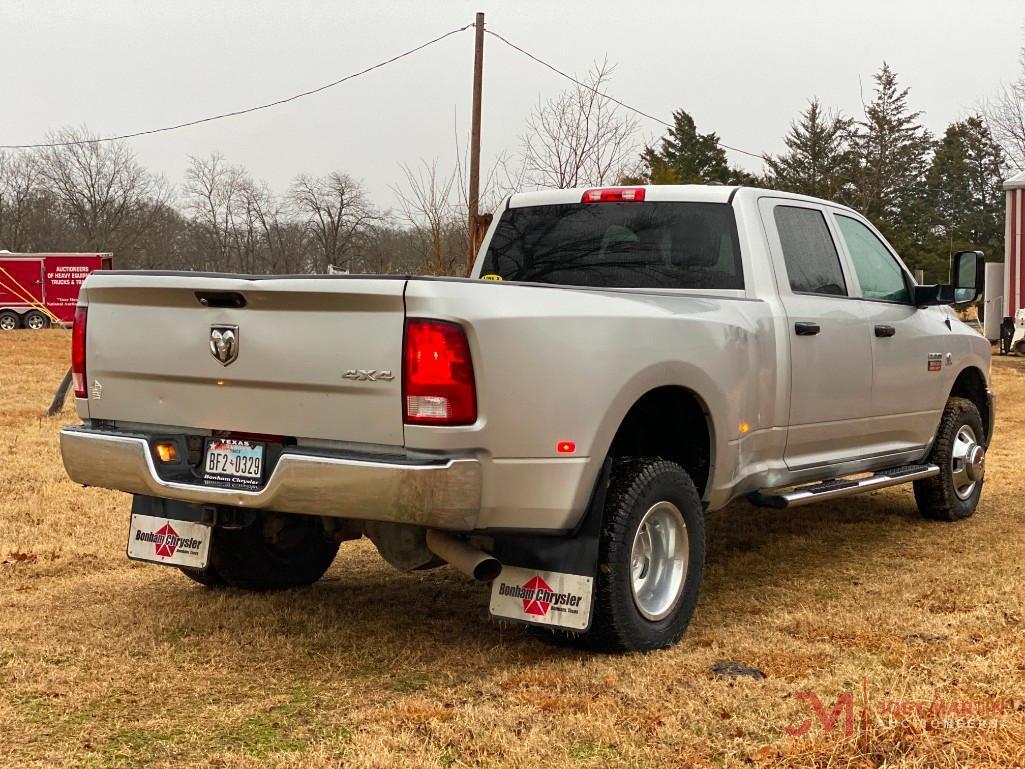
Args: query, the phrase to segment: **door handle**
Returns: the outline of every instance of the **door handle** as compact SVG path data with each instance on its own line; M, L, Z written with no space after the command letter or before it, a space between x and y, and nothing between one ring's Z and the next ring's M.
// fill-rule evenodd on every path
M819 323L809 322L796 322L794 327L797 335L802 336L810 336L819 334L821 329Z
M896 330L893 326L887 325L876 325L874 331L876 337L892 337L896 335Z

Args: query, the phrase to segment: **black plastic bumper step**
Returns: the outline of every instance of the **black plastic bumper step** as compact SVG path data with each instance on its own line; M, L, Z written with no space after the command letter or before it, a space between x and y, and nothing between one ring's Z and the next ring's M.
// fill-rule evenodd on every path
M749 500L756 505L780 509L788 508L830 499L836 499L934 476L939 473L939 466L928 464L905 465L878 471L869 476L857 479L849 478L838 478L795 487L789 490L761 491L749 495Z

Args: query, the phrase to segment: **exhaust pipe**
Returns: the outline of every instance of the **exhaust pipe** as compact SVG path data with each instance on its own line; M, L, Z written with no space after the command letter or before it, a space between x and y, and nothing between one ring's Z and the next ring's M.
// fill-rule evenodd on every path
M452 566L476 580L483 582L488 582L498 577L502 569L501 563L493 557L450 535L434 530L429 529L426 533L426 543L429 550L434 554Z

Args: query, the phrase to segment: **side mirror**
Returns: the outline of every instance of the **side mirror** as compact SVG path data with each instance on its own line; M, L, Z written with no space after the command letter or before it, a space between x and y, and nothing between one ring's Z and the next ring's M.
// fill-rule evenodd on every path
M917 307L951 305L962 307L975 303L982 297L984 290L985 260L982 251L964 251L955 253L951 262L951 283L938 285L912 285L912 303Z
M975 303L983 296L985 275L985 260L982 251L961 251L953 255L951 267L951 281L954 292L954 304L959 305L967 305Z

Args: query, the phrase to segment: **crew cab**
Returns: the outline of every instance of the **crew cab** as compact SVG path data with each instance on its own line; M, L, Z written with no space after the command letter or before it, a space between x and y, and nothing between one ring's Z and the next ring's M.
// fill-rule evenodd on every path
M774 191L716 186L643 186L516 193L496 213L469 279L410 276L277 276L117 271L91 274L81 291L73 335L73 370L79 423L61 431L63 461L73 481L132 494L128 557L177 567L199 583L258 590L300 587L320 578L343 542L367 535L388 562L405 571L448 563L491 585L491 615L537 625L542 637L560 634L593 648L617 651L666 647L680 639L695 609L705 562L705 515L743 497L779 510L911 482L920 511L930 518L953 521L972 515L980 499L994 414L988 341L958 320L951 307L979 299L984 259L979 251L955 254L950 285L919 285L881 234L860 213L827 201Z

